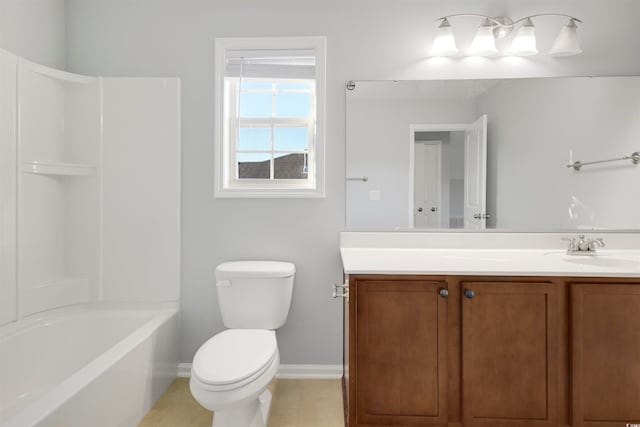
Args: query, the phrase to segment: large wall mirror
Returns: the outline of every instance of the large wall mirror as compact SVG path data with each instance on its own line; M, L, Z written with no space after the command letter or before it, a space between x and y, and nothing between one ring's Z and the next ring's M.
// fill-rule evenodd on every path
M357 81L347 85L346 221L348 229L455 229L470 230L495 229L519 231L568 230L640 230L640 77L579 77L487 80ZM583 167L569 167L576 162L583 162Z

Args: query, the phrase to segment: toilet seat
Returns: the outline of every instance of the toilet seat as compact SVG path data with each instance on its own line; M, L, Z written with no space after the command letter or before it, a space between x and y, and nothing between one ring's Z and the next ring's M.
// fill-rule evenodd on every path
M230 329L217 334L202 345L195 355L192 367L192 374L204 388L213 391L224 391L236 389L252 382L269 368L277 356L277 343L274 330L242 329Z

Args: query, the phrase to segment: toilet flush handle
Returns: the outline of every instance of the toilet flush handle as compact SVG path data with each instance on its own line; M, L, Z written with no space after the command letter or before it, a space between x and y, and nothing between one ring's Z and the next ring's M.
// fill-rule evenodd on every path
M230 287L231 285L231 281L229 280L221 280L223 281L218 281L216 284L217 287Z
M342 297L347 299L348 300L349 291L349 287L348 282L345 282L345 284L334 284L333 287L333 295L332 293L333 298L335 298Z

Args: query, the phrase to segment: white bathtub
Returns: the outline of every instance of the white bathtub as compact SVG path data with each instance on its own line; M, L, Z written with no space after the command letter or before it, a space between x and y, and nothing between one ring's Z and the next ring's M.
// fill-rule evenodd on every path
M178 314L175 308L120 309L86 305L50 311L0 328L0 427L59 427L94 427L135 426L176 377L178 360L177 353Z

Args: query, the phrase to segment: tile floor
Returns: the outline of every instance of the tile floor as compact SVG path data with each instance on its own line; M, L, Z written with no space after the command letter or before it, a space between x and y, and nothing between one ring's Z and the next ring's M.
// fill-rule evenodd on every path
M275 379L269 387L273 395L271 411L268 427L344 427L341 380L291 380ZM159 400L137 427L211 427L213 414L200 406L192 397L189 390L188 379L178 378Z

